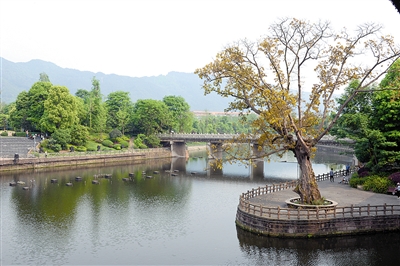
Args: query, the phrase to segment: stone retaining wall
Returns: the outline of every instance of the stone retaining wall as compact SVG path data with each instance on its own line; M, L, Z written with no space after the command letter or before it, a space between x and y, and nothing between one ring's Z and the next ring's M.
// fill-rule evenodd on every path
M351 235L391 231L400 231L400 215L383 215L371 216L349 217L312 220L303 219L301 220L295 220L273 219L250 214L243 211L238 208L236 218L236 225L247 231L267 236L293 238L312 237L321 237L332 236Z
M8 171L32 169L62 167L68 166L73 167L93 165L103 165L117 164L129 162L140 162L148 159L155 158L159 159L162 158L170 158L171 154L170 151L162 149L156 149L153 151L148 151L141 153L142 152L127 153L104 155L70 156L62 157L20 158L17 162L13 159L5 158L0 159L0 171Z

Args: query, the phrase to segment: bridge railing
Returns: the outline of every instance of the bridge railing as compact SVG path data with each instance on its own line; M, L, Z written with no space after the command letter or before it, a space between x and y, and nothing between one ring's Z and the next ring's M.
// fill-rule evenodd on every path
M239 135L237 134L159 134L158 137L162 140L180 140L193 141L197 141L202 142L200 141L219 140L228 140L233 139Z
M194 134L178 133L173 133L167 134L159 134L157 135L160 139L165 141L168 140L194 141L204 142L209 141L216 141L231 140L238 137L241 134L200 134L192 133ZM354 141L347 139L342 139L338 140L332 136L324 136L318 143L333 146L339 146L343 145L347 146L353 144ZM248 139L253 141L257 139L256 137Z

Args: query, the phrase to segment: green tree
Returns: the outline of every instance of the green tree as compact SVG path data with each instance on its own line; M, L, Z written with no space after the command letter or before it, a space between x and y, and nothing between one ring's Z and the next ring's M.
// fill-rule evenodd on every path
M379 153L374 164L377 170L381 170L400 169L400 60L397 60L391 67L383 80L379 84L380 89L373 94L372 105L373 110L370 117L371 129L378 130L382 133L382 141L379 145Z
M28 116L30 104L28 92L24 91L22 91L17 97L14 107L9 112L10 118L9 118L11 126L16 129L19 129L20 131L31 130L32 128L30 121L28 120Z
M0 113L0 127L1 127L4 129L2 130L6 130L8 126L8 123L9 115L5 115L7 114Z
M83 89L79 89L75 94L78 98L82 99L83 103L83 109L82 105L78 105L78 106L82 112L79 115L80 123L88 127L90 131L100 133L105 131L107 117L105 104L102 99L102 96L100 88L100 82L94 76L92 79L92 87L90 91Z
M112 141L116 141L116 139L123 136L122 132L121 131L117 129L113 129L109 134L109 136Z
M5 130L8 128L9 118L9 106L8 108L7 104L0 102L0 128L4 128L2 129Z
M40 76L39 81L44 82L50 82L50 80L47 74L43 72L39 74L41 75Z
M136 138L134 140L134 147L140 149L144 149L148 147L143 143L146 137L144 134L138 134Z
M172 127L172 120L171 115L168 108L164 102L156 100L150 99L146 99L144 100L139 100L135 103L134 107L134 111L133 122L136 129L139 133L143 133L148 136L154 134L166 131Z
M373 87L370 87L367 92L360 93L355 96L352 101L348 103L346 107L342 111L342 116L338 119L336 124L332 128L330 134L338 136L340 138L351 138L355 140L361 137L366 137L370 115L372 114L372 100L373 92L372 94ZM360 82L359 80L353 80L345 89L343 94L337 99L338 109L340 109L346 101L351 95L355 93L356 88L359 86Z
M91 107L90 105L91 103L90 92L86 90L82 89L78 89L78 90L75 94L77 98L77 103L78 115L80 123L81 124L89 128L90 130L91 122L91 117L90 112L89 112Z
M372 87L365 91L359 93L354 99L350 108L343 109L344 114L338 121L337 125L332 129L331 133L341 137L347 137L356 141L355 150L355 154L361 162L367 163L368 167L376 171L389 171L399 168L400 162L400 119L399 115L400 111L400 91L396 88L400 88L399 76L400 62L398 59L390 68L388 72L378 86ZM348 97L349 91L346 91L338 101L341 105ZM355 81L349 85L355 84Z
M43 132L47 132L52 133L58 129L66 129L70 128L78 122L77 116L76 99L69 91L67 87L61 86L52 86L49 91L48 96L44 103L44 112L42 117L40 121L40 125Z
M74 124L70 130L70 143L74 145L80 146L84 146L88 140L89 138L89 132L87 127L83 125L78 124Z
M76 93L74 94L78 97L84 100L88 99L90 95L90 92L86 90L82 89L78 89Z
M183 97L179 96L166 96L163 98L163 102L167 105L170 112L173 120L172 129L177 132L190 132L192 129L193 119L193 115L191 111L190 113L190 107Z
M27 116L28 114L28 119L33 127L32 130L41 130L40 121L44 113L44 103L48 97L49 91L52 86L51 82L42 82L40 81L33 84L28 93L29 106Z
M193 127L197 129L197 133L205 134L206 133L216 133L216 129L215 131L213 120L214 122L215 117L209 114L208 114L205 116L199 117L196 123L193 124Z
M87 125L88 120L87 119L88 115L88 111L85 104L84 100L82 98L75 96L74 96L76 104L77 113L78 123L84 126L88 129L88 123Z
M230 45L217 55L214 61L202 68L195 71L204 81L203 87L206 94L215 92L224 97L230 96L234 98L226 111L237 110L244 115L253 112L259 117L252 123L252 134L244 134L226 145L227 160L241 160L245 162L261 157L267 157L272 154L282 155L287 151L293 152L298 162L301 174L295 191L300 197L301 201L309 204L322 199L311 163L311 158L316 150L315 146L323 136L327 134L342 114L343 110L356 95L378 79L400 55L400 50L394 43L391 37L379 35L380 27L373 24L365 24L358 27L354 36L344 29L339 33L334 33L328 22L312 23L295 19L283 19L271 25L269 34L256 42L245 40ZM334 107L333 94L342 86L355 79L360 80L360 84L356 87L355 92L347 99L329 124L325 123ZM249 141L249 139L256 139L260 150L256 155L246 150L233 148L233 142ZM306 86L311 92L308 100L302 98L302 92ZM360 56L363 64L362 68L357 66L357 60ZM305 82L304 75L313 82ZM314 71L307 71L311 65Z
M65 129L57 128L53 133L51 137L55 142L55 144L59 144L63 150L67 149L67 143L68 145L71 141L70 129L64 128Z
M111 128L118 128L124 135L126 126L130 123L133 113L133 105L131 101L129 96L129 92L117 91L109 94L106 101L107 117L107 125Z
M95 132L100 133L105 131L107 115L106 117L106 108L104 103L102 100L102 95L100 89L100 82L93 76L92 83L92 88L87 99L84 101L87 107L88 121L88 126L91 131ZM78 95L83 96L85 91L81 90Z

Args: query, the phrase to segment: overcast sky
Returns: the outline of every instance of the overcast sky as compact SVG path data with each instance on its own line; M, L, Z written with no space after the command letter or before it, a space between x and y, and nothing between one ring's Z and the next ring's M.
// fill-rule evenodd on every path
M358 25L367 22L377 22L385 27L383 32L394 36L397 43L400 43L400 15L389 0L220 0L187 0L183 1L163 0L92 0L50 0L0 0L0 56L13 62L25 62L36 59L52 62L61 67L137 77L164 75L171 71L190 72L212 61L217 52L221 51L225 45L243 38L254 40L267 33L268 26L282 17L292 17L314 21L321 19L330 21L333 27L338 30L344 26L352 30Z

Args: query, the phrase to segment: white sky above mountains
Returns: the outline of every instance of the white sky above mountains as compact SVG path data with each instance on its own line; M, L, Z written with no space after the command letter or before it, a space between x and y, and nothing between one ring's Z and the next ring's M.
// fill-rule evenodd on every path
M135 77L164 75L171 71L192 72L208 63L229 43L246 38L252 41L267 33L268 26L282 17L292 17L314 21L321 19L330 21L334 29L338 30L343 27L353 31L357 25L367 22L381 23L384 27L383 33L393 35L397 43L400 43L400 15L389 0L179 0L67 0L0 0L0 56L13 62L25 62L36 59L52 62L61 67L110 74L115 74Z

